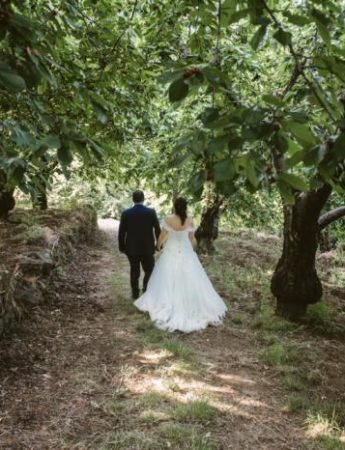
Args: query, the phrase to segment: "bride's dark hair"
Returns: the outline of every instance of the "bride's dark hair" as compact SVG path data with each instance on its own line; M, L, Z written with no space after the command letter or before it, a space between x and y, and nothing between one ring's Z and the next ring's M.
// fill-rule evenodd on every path
M184 225L185 222L187 217L187 202L184 198L180 197L178 197L174 202L174 210L176 215L180 217L182 225Z

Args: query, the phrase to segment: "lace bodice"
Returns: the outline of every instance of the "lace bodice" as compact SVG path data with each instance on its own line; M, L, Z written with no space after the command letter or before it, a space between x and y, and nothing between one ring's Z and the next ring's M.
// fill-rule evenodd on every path
M163 251L171 251L176 252L180 254L181 253L193 251L193 247L189 238L189 233L194 232L196 228L189 226L182 230L176 230L172 227L164 220L162 223L162 229L166 230L169 234L167 239L163 247Z
M162 223L162 228L169 232L176 233L181 233L185 232L189 233L190 232L194 232L195 230L195 228L191 226L187 227L184 229L180 230L176 230L172 227L164 220Z

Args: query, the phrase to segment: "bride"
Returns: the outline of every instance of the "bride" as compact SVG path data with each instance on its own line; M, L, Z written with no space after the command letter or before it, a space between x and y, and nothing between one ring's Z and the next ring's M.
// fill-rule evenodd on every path
M187 201L182 198L177 198L174 204L174 214L165 218L162 225L162 230L157 243L158 250L164 247L148 283L146 292L134 303L139 310L148 312L152 320L159 329L170 331L178 330L187 333L205 328L209 325L220 325L227 309L223 301L214 289L196 254L193 249L194 235L193 219L187 216Z

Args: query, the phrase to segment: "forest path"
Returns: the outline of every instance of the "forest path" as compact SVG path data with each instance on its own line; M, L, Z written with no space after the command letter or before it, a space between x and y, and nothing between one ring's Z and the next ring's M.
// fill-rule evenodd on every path
M304 449L311 448L300 425L295 417L284 412L284 393L275 371L264 365L259 357L260 347L252 328L231 321L231 308L223 326L188 335L164 333L154 328L148 317L136 310L130 299L127 259L116 250L116 221L99 220L100 236L94 244L81 247L78 256L54 287L55 293L51 304L35 311L35 319L26 320L16 332L2 342L1 358L0 423L0 449L104 449L153 450L170 449L213 450L218 449L257 450Z

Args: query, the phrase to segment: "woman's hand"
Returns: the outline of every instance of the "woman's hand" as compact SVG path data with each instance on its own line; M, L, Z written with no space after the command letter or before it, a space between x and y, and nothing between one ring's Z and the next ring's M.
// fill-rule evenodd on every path
M156 247L158 250L159 251L161 250L163 245L167 239L168 235L167 231L163 229L161 232L157 242Z

